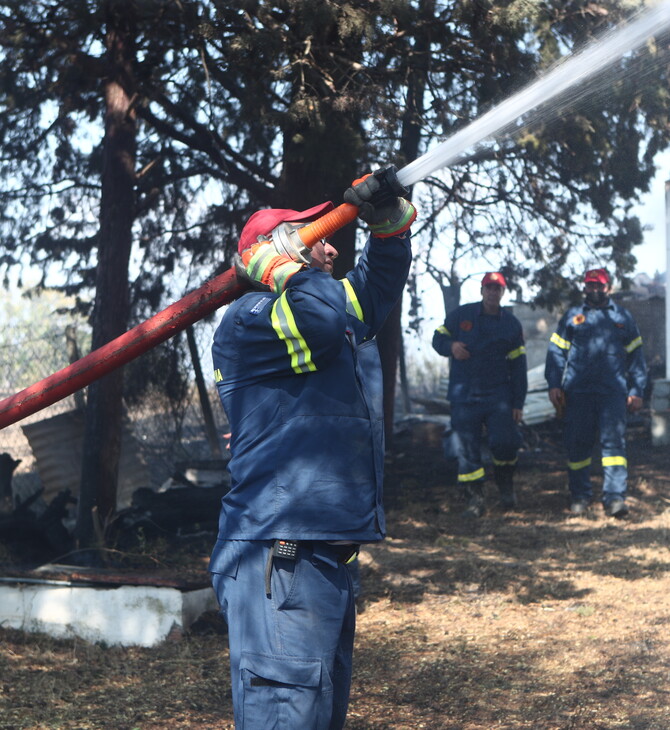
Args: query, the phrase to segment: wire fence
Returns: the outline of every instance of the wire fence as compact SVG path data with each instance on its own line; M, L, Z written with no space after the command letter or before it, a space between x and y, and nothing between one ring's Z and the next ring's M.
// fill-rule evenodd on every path
M126 421L149 482L146 486L157 488L173 475L181 463L208 460L216 458L205 424L202 405L191 363L187 363L181 387L175 396L174 389L154 385L125 401ZM56 326L34 338L28 329L6 332L0 346L0 399L7 398L69 365L81 346L84 350L90 334L80 331L74 334L71 327ZM58 415L81 410L85 404L85 391L79 391L0 431L0 450L21 461L13 476L14 492L24 498L43 487L36 458L25 431L32 424L41 424ZM219 438L227 431L225 419L212 378L209 351L212 329L208 323L197 323L193 329L197 352L202 361L201 365L217 433ZM132 365L132 372L140 373L156 367L156 351L139 357ZM133 375L127 371L126 384ZM167 343L155 349L171 346Z

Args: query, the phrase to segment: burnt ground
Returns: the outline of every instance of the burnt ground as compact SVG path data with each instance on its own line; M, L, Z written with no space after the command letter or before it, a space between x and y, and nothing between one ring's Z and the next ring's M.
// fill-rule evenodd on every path
M562 449L556 424L527 430L528 444L522 455L518 480L519 510L504 514L493 505L484 518L473 523L460 518L462 507L434 430L420 426L399 436L387 461L388 540L365 548L361 556L363 591L359 616L348 730L416 729L491 730L495 728L538 730L668 730L670 721L670 454L667 448L652 447L644 418L629 429L630 517L620 522L606 516L598 505L577 519L568 514ZM233 729L225 641L220 620L213 614L202 618L189 634L152 649L111 648L0 629L0 730L104 730ZM175 552L164 543L144 546L143 559L176 570L204 571L209 543L194 541Z

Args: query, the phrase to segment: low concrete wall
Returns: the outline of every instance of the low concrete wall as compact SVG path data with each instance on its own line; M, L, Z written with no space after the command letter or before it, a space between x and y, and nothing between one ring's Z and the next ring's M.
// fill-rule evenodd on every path
M91 642L100 642L110 645L151 647L165 640L171 632L185 630L205 611L217 610L218 606L214 592L210 587L187 591L166 587L142 586L98 587L21 583L0 583L0 625L30 632L41 632L56 637L65 638L78 637Z
M666 446L670 445L670 381L665 379L654 380L651 401L652 416L651 425L652 444L655 446Z

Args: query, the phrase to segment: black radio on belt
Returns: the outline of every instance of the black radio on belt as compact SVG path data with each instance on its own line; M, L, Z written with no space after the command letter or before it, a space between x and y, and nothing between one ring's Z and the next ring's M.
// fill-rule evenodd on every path
M276 539L273 544L268 554L265 572L265 591L267 596L271 597L271 577L273 560L275 557L280 558L288 559L293 561L297 560L298 542L292 540Z
M291 540L278 539L274 541L273 550L273 555L274 557L290 559L291 560L295 560L297 556L298 542Z

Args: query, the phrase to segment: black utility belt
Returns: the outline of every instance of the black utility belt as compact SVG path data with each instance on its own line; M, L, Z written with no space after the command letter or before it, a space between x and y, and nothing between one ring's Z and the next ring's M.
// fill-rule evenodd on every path
M341 564L347 564L353 561L359 553L360 548L360 544L336 544L325 541L317 543L313 541L299 541L280 539L276 539L273 543L268 556L265 573L265 591L267 596L271 596L271 588L270 584L272 565L274 558L280 558L294 561L298 559L299 548L303 548L313 552L316 544L320 549L323 545L334 555L337 562Z
M271 550L272 557L284 558L293 560L297 559L298 548L303 547L309 549L313 549L314 545L314 541L297 541L280 539L276 539L273 544ZM334 552L339 563L346 564L350 562L358 555L360 548L360 544L340 544L323 541L328 548Z

